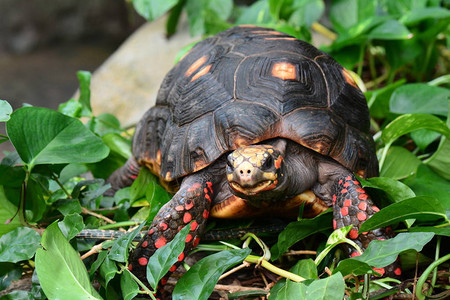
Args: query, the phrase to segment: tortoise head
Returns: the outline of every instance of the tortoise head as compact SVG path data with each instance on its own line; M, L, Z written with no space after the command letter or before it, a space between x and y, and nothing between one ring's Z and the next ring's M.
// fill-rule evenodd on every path
M227 164L227 179L232 190L235 195L248 200L254 205L259 206L260 201L269 200L275 196L279 191L284 179L284 160L282 151L271 145L252 145L243 147L237 149L228 155Z

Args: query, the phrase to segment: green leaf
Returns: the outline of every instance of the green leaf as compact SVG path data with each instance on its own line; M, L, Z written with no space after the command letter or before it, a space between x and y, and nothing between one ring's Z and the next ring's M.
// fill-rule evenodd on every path
M450 18L450 13L447 9L440 7L422 7L420 8L414 9L410 11L401 17L400 21L407 26L416 24L424 20L430 19L435 20L439 19Z
M0 291L2 291L6 289L12 282L13 281L20 279L22 275L22 267L12 263L0 263Z
M287 249L299 241L315 233L326 230L331 228L332 222L332 213L323 213L318 216L312 219L303 219L299 221L290 223L283 231L279 234L277 243L271 248L272 258L270 259L274 260L278 259Z
M109 149L103 144L102 140L87 129L79 120L71 118L50 109L33 107L24 107L14 112L6 125L7 131L10 138L21 158L31 169L34 165L43 164L86 163L99 161L108 155Z
M105 279L105 285L107 286L111 279L113 279L118 272L118 269L116 263L108 256L106 256L103 262L100 267L100 273L101 277Z
M4 187L0 184L0 236L2 236L8 232L12 231L17 228L21 226L20 221L17 217L12 220L11 219L15 214L18 208L10 202L7 198L4 191Z
M129 248L133 240L140 231L145 224L147 222L143 222L139 227L134 230L133 231L121 236L117 239L115 240L113 245L108 255L108 257L112 260L119 262L125 262L128 260L128 256Z
M61 231L67 239L67 240L71 240L73 238L80 232L84 229L85 225L84 225L82 216L78 214L70 214L65 216L64 220L58 223L58 225Z
M74 99L71 99L66 102L59 105L58 108L58 112L59 112L67 116L77 118L81 117L83 106L80 102Z
M42 181L37 178L31 177L28 181L26 188L26 207L27 219L31 221L35 222L40 220L44 214L47 208L44 197L46 193L45 188L42 187ZM47 179L43 177L43 180L48 184Z
M150 205L150 209L149 214L147 218L148 221L153 220L153 219L164 204L170 201L171 197L169 193L157 183L153 181L151 181L148 185L146 191L146 199L149 203Z
M414 192L405 184L401 182L391 178L385 177L374 177L369 179L363 180L365 179L360 179L360 181L364 187L376 188L384 191L392 202L397 202L401 201L405 199L412 198L416 196Z
M416 219L425 222L437 221L442 219L448 222L445 211L440 202L436 198L429 196L419 196L412 198L406 199L397 203L392 204L384 208L375 214L361 225L359 232L364 232L372 230L376 228L383 227L402 221L409 219Z
M345 292L345 283L341 273L337 273L324 279L317 280L313 282L308 286L305 299L312 300L340 300L344 298Z
M185 244L185 240L190 230L190 224L187 224L181 231L177 233L173 240L168 243L164 246L156 250L154 254L149 258L147 266L146 271L147 280L152 288L156 290L159 281L169 270L178 260L179 255L184 251Z
M265 0L259 0L244 9L241 14L238 18L235 23L236 25L251 24L268 24L271 20L271 16L269 10L269 2Z
M430 85L423 83L412 83L401 86L394 91L390 99L390 111L394 113L404 114L407 113L424 113L435 114L444 116L448 116L448 100L450 95L450 91L448 89Z
M19 227L10 232L7 233L0 238L0 262L11 262L15 263L20 261L27 260L33 257L36 251L39 246L40 236L36 231L30 228L26 227Z
M389 177L397 180L406 178L416 173L418 166L421 165L421 161L413 154L405 148L397 146L390 147L388 152L384 163L380 172L380 176L385 177Z
M208 299L214 288L214 287L222 273L228 269L241 262L250 254L251 250L247 248L245 249L236 249L223 251L209 256L202 259L189 269L177 283L174 289L172 296L174 300L188 299L197 300Z
M135 282L130 273L131 272L126 269L122 273L120 282L122 293L123 299L128 300L134 299L137 295L139 291L139 288L137 283Z
M67 299L68 295L73 299L101 299L90 283L87 271L77 252L72 248L58 227L56 221L44 231L41 242L43 248L38 249L35 258L37 274L42 288L49 299Z
M131 144L129 140L116 133L109 133L105 135L102 138L105 144L109 147L111 151L118 154L125 159L127 159L132 156L131 149Z
M158 0L132 0L133 5L137 12L148 21L152 21L163 15L179 2L176 0L166 0L162 1Z
M95 273L104 261L105 260L108 253L107 251L101 251L98 255L96 260L95 261L90 267L89 273L91 280L95 274Z
M289 19L289 23L299 27L304 26L309 27L321 17L324 11L325 7L323 0L314 0L312 1L300 1L299 5L295 7L296 10L292 13Z
M424 246L434 237L434 233L424 232L418 233L400 233L395 237L391 239L382 241L380 240L376 240L372 241L362 255L351 258L348 260L355 260L364 262L371 266L378 268L384 267L393 263L401 252L412 249L420 252Z
M272 289L269 298L270 299L284 300L299 299L307 299L307 286L300 282L294 282L290 280L286 280L283 286L273 294Z
M396 20L389 20L379 25L369 32L368 37L371 39L386 40L409 39L413 37L413 34L402 24Z
M115 116L111 114L103 113L90 120L91 123L88 123L88 127L93 129L94 132L99 135L103 137L104 136L111 133L121 134L122 132L120 122Z
M386 144L391 144L398 138L403 135L419 129L427 129L435 131L445 135L450 138L450 130L443 121L436 117L432 115L426 114L405 114L400 116L387 125L383 131L381 137L382 141Z
M78 71L77 74L80 86L80 93L78 101L82 105L82 109L81 116L85 116L88 117L92 116L92 110L90 102L90 89L91 73L87 71Z
M351 259L346 259L341 261L340 261L337 267L333 270L333 274L340 272L343 276L345 276L349 274L353 274L353 275L357 276L365 274L374 274L374 271L372 267L366 263L365 262Z
M5 100L0 100L0 122L5 122L9 120L10 119L10 115L12 112L13 111L11 105Z
M410 135L416 145L424 152L425 152L427 147L433 142L441 136L439 133L430 130L424 129L420 130L419 130L411 132Z
M358 0L335 0L331 2L330 11L330 20L333 25L335 30L339 33L345 33L353 26L355 26L372 17L376 15L376 4L374 1Z
M318 276L317 269L316 265L312 259L302 259L297 262L290 270L290 272L294 273L306 279L318 279Z
M385 118L390 117L389 102L392 94L398 87L403 85L407 80L402 79L376 90L371 90L364 93L367 99L371 117L376 118Z
M438 235L450 237L450 226L448 226L440 228L436 227L413 227L408 229L409 232L431 232L435 234L436 235Z

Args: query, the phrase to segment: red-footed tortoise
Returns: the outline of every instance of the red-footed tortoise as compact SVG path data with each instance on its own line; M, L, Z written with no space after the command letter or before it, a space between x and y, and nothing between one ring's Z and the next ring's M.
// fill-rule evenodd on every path
M305 42L274 30L250 26L242 26L229 29L197 44L165 77L157 97L156 105L147 111L137 127L133 142L133 155L124 166L115 172L109 179L113 191L131 184L142 166L148 168L176 193L155 217L148 231L130 257L130 269L140 278L145 279L148 259L156 250L170 241L180 229L190 223L191 230L186 240L186 252L198 244L209 217L236 218L263 215L296 216L302 203L309 209L310 215L316 215L332 205L334 211L333 226L337 228L354 224L348 236L365 249L371 240L389 238L390 234L383 228L357 235L359 226L378 210L353 174L364 177L377 176L378 166L373 140L369 134L369 114L365 98L348 72L331 57ZM359 255L354 250L350 255Z

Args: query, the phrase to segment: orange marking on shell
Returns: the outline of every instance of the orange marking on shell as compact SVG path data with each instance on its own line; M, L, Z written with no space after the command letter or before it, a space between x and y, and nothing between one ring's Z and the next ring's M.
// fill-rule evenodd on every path
M192 242L193 236L190 234L189 234L186 236L185 243L189 243L191 240Z
M199 71L192 77L191 82L192 82L208 73L210 70L212 65L208 65L204 67Z
M367 209L367 202L363 201L358 205L359 209L360 209L364 211Z
M345 79L345 81L356 88L358 88L358 87L350 72L347 69L343 68L342 73Z
M165 238L163 237L161 237L155 241L155 247L158 249L164 246L165 244L166 246L166 242L167 242Z
M357 239L358 237L358 230L356 229L351 229L349 233L349 237L352 239Z
M192 220L192 216L191 214L187 212L187 213L184 214L183 219L184 223L188 223Z
M146 248L148 245L148 241L144 241L141 245L141 247Z
M142 266L146 266L148 262L148 259L144 257L142 257L138 259L138 263Z
M253 30L255 31L251 31L251 33L259 34L263 34L278 35L282 35L283 33L276 31L271 31L257 30Z
M348 207L342 207L340 211L342 216L347 216L348 214Z
M350 199L346 199L344 202L344 207L348 207L352 205L352 200Z
M396 268L394 271L394 273L395 275L399 276L403 273L402 272L400 268Z
M280 155L274 163L276 169L279 169L281 166L282 160L283 162L283 157L281 156Z
M296 69L294 65L286 62L279 62L274 65L272 69L272 76L279 78L283 80L291 79L292 80L296 79L297 75Z
M176 264L175 266L174 264L169 270L170 272L174 272L177 268Z
M198 59L189 67L185 73L185 76L188 77L192 75L197 69L207 61L207 57L206 56L202 56L202 57Z
M178 257L178 261L180 261L184 260L185 256L184 252L182 252Z
M198 222L194 220L191 224L191 231L192 231L196 230L198 226Z
M266 37L268 38L264 38L264 40L289 40L294 41L298 39L291 37Z
M357 214L357 218L359 221L363 221L367 219L367 215L363 212L361 212Z

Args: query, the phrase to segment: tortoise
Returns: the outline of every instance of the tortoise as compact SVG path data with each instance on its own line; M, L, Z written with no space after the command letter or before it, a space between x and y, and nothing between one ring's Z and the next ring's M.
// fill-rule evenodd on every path
M148 231L130 257L129 267L138 278L145 279L148 259L156 250L170 241L181 228L190 224L191 230L186 239L185 252L180 255L179 261L183 260L185 254L199 243L208 218L237 218L275 215L285 217L296 217L302 204L308 216L313 216L333 206L333 228L354 225L348 236L365 249L371 240L391 238L391 233L383 228L361 234L357 231L362 222L379 210L353 174L365 177L378 176L378 164L373 141L369 133L369 113L365 98L348 71L328 55L309 44L284 33L270 29L251 26L237 26L220 33L197 44L173 68L164 79L157 96L156 105L147 111L137 126L133 141L133 156L109 178L113 191L131 184L138 174L141 167L147 168L158 177L164 186L175 193L172 199L165 204L154 219ZM349 255L359 255L353 248ZM401 269L395 269L397 275Z

